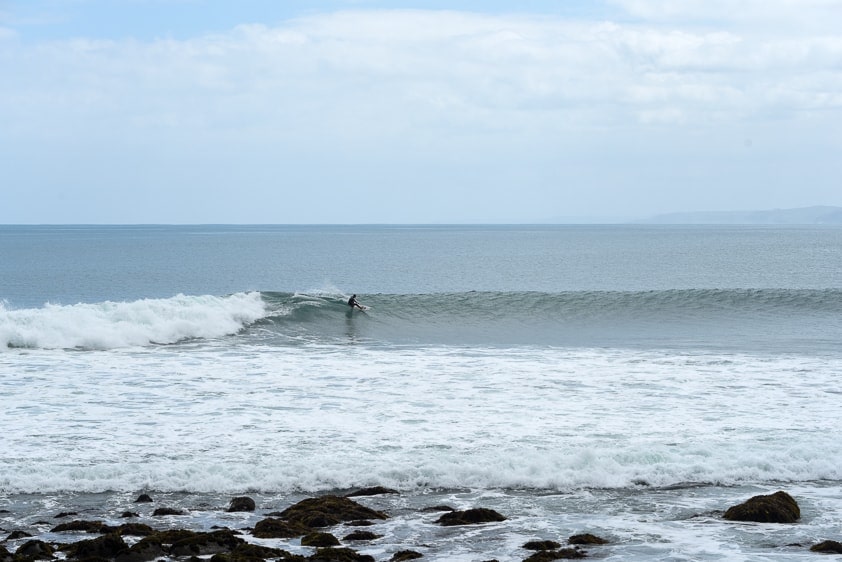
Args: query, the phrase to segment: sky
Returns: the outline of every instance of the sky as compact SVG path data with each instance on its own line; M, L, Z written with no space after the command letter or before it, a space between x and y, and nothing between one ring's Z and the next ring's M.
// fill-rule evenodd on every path
M842 206L842 0L427 0L0 0L0 224L268 224L616 222L675 212L795 208L816 205Z

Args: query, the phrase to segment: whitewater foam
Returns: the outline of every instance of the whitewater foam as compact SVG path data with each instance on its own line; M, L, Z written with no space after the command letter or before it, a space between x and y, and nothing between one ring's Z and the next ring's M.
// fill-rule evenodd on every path
M0 347L60 349L109 349L156 344L169 344L193 338L213 338L236 333L244 327L266 315L265 304L258 292L232 294L226 297L177 295L166 299L145 299L128 302L81 303L72 305L47 304L37 309L10 310L0 304Z
M612 350L384 349L348 346L274 348L230 345L224 353L210 345L192 347L187 354L179 346L71 353L58 350L10 350L0 362L1 426L16 428L5 437L7 470L0 488L16 492L60 490L88 491L152 489L203 492L326 490L378 484L410 491L427 488L528 488L532 489L621 488L639 485L668 486L690 482L732 485L749 482L806 481L842 478L842 456L833 427L838 396L820 389L832 387L841 360L785 357L759 362L752 356L674 355ZM23 359L29 368L17 369Z

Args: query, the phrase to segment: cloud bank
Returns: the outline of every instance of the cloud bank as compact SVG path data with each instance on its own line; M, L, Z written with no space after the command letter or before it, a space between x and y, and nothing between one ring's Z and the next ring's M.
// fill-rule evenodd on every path
M842 99L842 35L827 22L842 22L837 2L745 2L738 11L728 2L637 2L618 2L629 16L622 21L572 20L543 16L412 10L345 11L299 18L276 25L240 24L227 32L184 40L101 40L86 38L30 44L0 27L0 60L6 80L0 85L0 139L20 198L17 209L0 210L0 221L121 222L417 222L461 220L538 220L558 215L636 215L677 210L841 204L827 175L839 169L828 157L839 152ZM809 183L816 200L800 201L795 180ZM61 213L73 204L78 221ZM38 202L28 201L27 193L45 193ZM784 29L786 20L809 22ZM349 216L349 199L359 208Z

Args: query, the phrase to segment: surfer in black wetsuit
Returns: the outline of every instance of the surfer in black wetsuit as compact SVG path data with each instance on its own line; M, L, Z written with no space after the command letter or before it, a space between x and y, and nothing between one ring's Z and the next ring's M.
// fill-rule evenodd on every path
M348 301L348 305L353 308L355 307L361 310L365 310L364 309L356 300L356 296L355 294L350 297Z

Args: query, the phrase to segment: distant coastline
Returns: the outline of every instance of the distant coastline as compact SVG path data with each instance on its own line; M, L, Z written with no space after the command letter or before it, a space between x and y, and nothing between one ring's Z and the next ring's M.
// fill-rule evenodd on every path
M657 215L653 217L635 222L639 224L726 224L810 225L842 225L842 207L826 206L812 206L803 208L745 211L699 212L672 213Z

